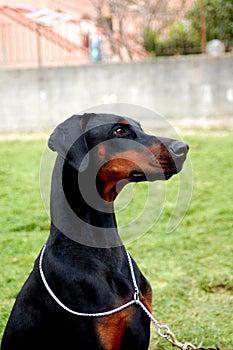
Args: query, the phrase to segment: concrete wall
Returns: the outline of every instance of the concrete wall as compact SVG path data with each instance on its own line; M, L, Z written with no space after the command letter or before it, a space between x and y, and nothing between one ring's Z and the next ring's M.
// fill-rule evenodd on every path
M174 126L183 127L219 128L217 127L233 128L233 55L228 54L218 58L199 55L182 57L160 58L145 62L100 64L70 67L48 68L21 70L9 70L0 72L0 97L1 101L0 132L47 130L52 128L59 122L72 115L94 107L98 105L115 103L139 105L156 111L164 115ZM106 111L104 105L100 110ZM149 119L145 120L149 127ZM143 125L143 115L141 121Z

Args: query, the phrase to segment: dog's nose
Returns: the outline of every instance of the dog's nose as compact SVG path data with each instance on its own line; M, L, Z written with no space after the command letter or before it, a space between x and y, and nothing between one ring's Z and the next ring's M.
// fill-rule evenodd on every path
M186 155L189 149L189 146L185 143L181 141L173 141L169 146L169 151L175 155L175 156L180 157Z

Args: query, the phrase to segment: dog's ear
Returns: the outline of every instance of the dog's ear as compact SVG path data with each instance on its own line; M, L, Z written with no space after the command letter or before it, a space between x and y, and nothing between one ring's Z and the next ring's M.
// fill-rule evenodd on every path
M48 143L49 148L57 153L77 170L81 172L87 168L89 160L88 157L88 150L85 138L83 127L84 119L85 115L81 116L77 115L72 116L60 124L55 128L53 132L50 136Z

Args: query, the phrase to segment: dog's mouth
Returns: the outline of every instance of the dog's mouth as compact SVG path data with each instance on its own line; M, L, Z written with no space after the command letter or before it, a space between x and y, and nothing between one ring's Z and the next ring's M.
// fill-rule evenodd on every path
M170 179L173 175L177 174L181 169L177 169L175 168L169 171L159 172L158 173L152 172L145 173L142 171L135 170L131 171L129 175L130 181L134 182L151 181L162 180L166 180Z
M147 178L144 172L136 170L132 171L131 171L129 175L130 180L134 182L148 181L147 180Z

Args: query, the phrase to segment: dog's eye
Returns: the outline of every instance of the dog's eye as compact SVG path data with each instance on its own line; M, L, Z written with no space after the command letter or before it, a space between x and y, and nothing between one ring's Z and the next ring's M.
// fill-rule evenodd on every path
M112 133L116 136L123 136L127 134L127 130L123 127L119 127Z

